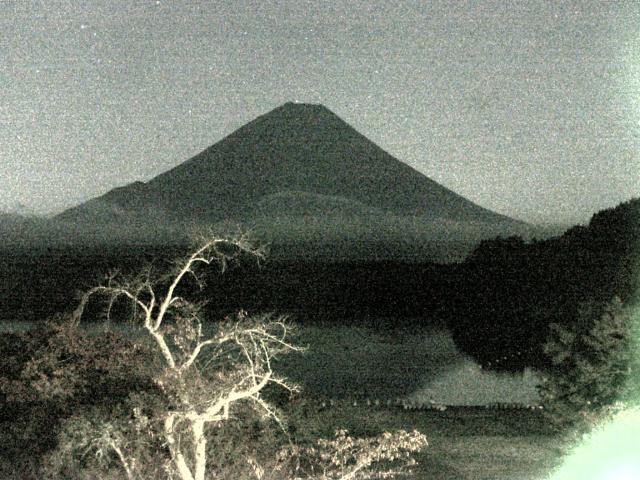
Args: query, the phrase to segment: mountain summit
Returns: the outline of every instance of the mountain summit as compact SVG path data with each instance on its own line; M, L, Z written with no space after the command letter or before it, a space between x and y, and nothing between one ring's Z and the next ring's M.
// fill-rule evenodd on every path
M187 161L145 183L137 182L111 191L106 194L64 212L57 217L61 220L118 221L123 218L136 218L138 222L161 219L211 223L226 219L239 220L257 215L264 217L313 213L319 215L335 212L355 215L374 212L381 214L470 222L513 224L520 223L475 204L432 180L395 158L366 138L323 105L287 103L250 122Z

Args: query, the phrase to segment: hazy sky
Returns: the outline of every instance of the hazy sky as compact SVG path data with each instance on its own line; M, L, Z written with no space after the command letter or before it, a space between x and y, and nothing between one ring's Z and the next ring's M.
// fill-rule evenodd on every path
M252 119L287 101L322 103L390 153L435 180L483 206L529 221L586 221L593 212L640 194L640 1L564 1L402 2L267 0L225 2L0 0L0 208L21 202L38 211L61 209L135 180L144 181L184 161Z

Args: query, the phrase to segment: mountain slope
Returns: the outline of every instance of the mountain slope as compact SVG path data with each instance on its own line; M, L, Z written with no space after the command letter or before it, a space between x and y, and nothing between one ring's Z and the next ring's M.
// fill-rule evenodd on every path
M288 204L297 197L303 202L309 202L309 195L314 196L314 212L324 211L316 204L330 198L329 210L338 201L343 210L357 212L369 208L396 216L415 216L423 218L442 218L463 222L523 225L521 223L478 206L430 179L396 159L367 139L329 110L321 105L287 103L255 119L194 157L145 183L139 182L113 190L102 196L68 210L58 216L58 220L119 221L127 217L135 223L159 219L210 223L230 218L239 220L251 216L257 207L264 215L264 206ZM283 192L303 192L289 197L286 202L272 202L273 198L282 198Z

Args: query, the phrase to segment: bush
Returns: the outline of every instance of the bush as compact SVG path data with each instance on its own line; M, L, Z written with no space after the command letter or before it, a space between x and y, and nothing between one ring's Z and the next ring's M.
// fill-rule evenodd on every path
M411 432L399 431L394 433L386 432L376 437L368 438L352 438L346 430L337 430L333 439L320 439L310 446L290 445L279 453L278 457L286 468L281 469L287 472L286 478L304 478L310 480L341 480L345 479L362 480L376 478L391 478L408 473L416 463L411 454L422 450L427 444L426 436L416 431ZM263 476L255 475L260 480ZM300 477L301 472L305 477Z
M122 335L114 332L107 332L98 336L90 335L70 323L70 317L58 316L30 330L17 334L3 335L0 347L0 408L2 415L1 439L3 446L3 456L19 463L22 458L33 466L33 458L39 458L56 448L63 423L89 406L104 409L107 415L125 401L132 393L153 390L154 386L138 365L148 364L153 353L142 344L135 345Z
M630 315L617 297L606 303L591 302L582 305L579 310L578 321L569 325L551 324L548 339L544 346L544 351L550 360L551 366L543 376L544 380L539 389L547 417L552 427L561 430L571 426L580 431L587 429L609 412L622 393L629 375L631 355L630 348L631 340Z

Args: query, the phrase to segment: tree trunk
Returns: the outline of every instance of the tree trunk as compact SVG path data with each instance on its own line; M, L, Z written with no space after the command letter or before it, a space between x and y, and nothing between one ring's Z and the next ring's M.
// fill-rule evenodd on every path
M174 433L174 417L171 415L166 418L164 423L165 435L170 451L174 465L177 470L181 480L194 480L194 477L186 462L184 456L176 444Z
M194 480L204 480L206 467L206 438L204 434L204 420L198 419L192 423L192 429L194 448L195 472Z

